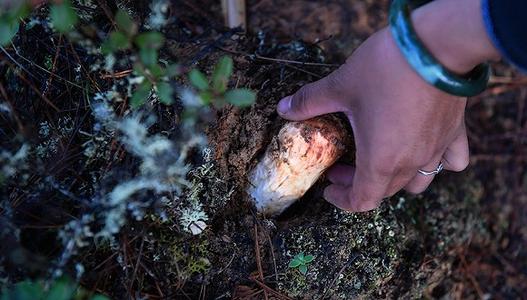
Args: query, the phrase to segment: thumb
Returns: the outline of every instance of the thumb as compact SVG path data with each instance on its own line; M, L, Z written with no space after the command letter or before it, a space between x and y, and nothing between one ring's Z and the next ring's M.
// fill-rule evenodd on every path
M332 95L338 94L333 91L338 87L333 79L332 79L335 75L334 73L318 81L304 86L294 94L284 98L278 103L277 110L280 116L286 119L296 121L305 120L316 116L335 112L344 111L345 109L340 100Z

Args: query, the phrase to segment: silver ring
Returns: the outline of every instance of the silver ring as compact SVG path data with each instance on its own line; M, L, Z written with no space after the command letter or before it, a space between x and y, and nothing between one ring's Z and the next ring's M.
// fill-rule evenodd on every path
M427 176L431 176L439 174L443 169L443 166L442 161L435 170L431 171L426 171L419 169L418 172L419 174Z

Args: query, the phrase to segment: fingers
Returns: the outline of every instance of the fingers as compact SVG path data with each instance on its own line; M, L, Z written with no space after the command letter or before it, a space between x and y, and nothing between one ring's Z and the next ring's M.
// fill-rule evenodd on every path
M460 172L464 170L468 166L469 162L469 148L467 135L465 126L464 125L460 133L449 146L443 156L443 164L445 169L456 172Z
M422 170L431 171L437 168L440 162L442 163L445 170L457 172L463 171L469 165L469 153L468 140L464 126L460 133L448 147L442 157L438 157L434 159L428 164L422 168ZM407 191L414 194L418 194L424 192L432 182L435 176L433 175L424 175L417 173L415 177L403 188Z
M328 170L327 177L333 184L327 187L324 193L324 198L334 205L342 209L350 211L361 212L371 210L379 206L383 198L390 195L404 187L406 191L415 194L423 193L429 186L434 179L435 175L422 175L415 170L415 175L399 173L395 172L362 172L350 166L342 164L337 164ZM447 148L442 156L437 156L420 169L428 172L436 169L443 162L444 169L458 172L464 170L467 166L469 162L469 153L467 136L464 127L459 134Z
M347 186L351 185L353 183L353 179L355 171L355 168L352 167L348 165L338 163L334 165L327 171L326 175L329 180L333 183L338 185Z
M412 180L403 188L408 192L414 194L418 194L424 192L428 187L434 179L435 175L425 175L421 174L416 171L416 173ZM441 162L441 157L436 157L429 163L420 169L428 172L435 170Z
M333 184L325 188L323 197L329 202L340 209L344 210L353 211L351 208L349 196L348 196L350 188L349 186L340 185L336 184Z
M337 75L334 73L316 82L304 86L294 94L283 99L279 103L277 107L278 113L284 118L296 121L308 119L320 115L342 111L345 109L337 97L334 91L338 86L334 79Z
M386 189L390 181L389 177L379 174L372 176L350 167L345 168L341 166L329 172L328 177L335 183L327 187L324 192L324 198L329 202L341 209L356 212L365 212L377 208L380 204L385 195ZM345 174L346 169L351 173ZM351 185L347 184L352 179Z

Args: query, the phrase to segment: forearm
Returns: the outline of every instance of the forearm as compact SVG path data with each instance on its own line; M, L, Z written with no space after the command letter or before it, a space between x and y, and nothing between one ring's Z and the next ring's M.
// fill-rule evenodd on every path
M415 29L419 37L430 51L444 66L453 71L462 74L466 73L482 62L493 60L499 60L500 56L498 51L494 46L486 31L483 19L481 5L481 0L436 0L414 11L412 17Z

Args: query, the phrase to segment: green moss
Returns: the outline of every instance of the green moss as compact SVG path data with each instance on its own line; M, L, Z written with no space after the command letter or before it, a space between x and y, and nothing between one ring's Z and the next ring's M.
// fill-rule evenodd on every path
M186 241L178 239L174 239L168 250L168 254L171 259L171 265L175 268L178 278L182 280L187 280L195 275L205 274L210 269L210 262L208 258L210 254L208 250L208 240L205 238L190 241Z
M341 295L345 298L354 295L358 295L365 291L394 272L396 266L395 262L401 250L398 240L404 238L405 230L397 221L392 208L388 205L384 205L381 209L369 214L353 214L334 209L322 220L321 224L303 224L293 227L281 234L284 243L283 254L287 258L298 251L303 251L314 255L316 259L310 264L309 271L305 278L297 276L293 271L287 270L279 287L295 297L308 294L316 298L325 295Z
M481 184L472 180L470 176L442 181L433 186L429 192L420 196L400 195L382 204L380 208L372 212L362 214L345 212L335 209L325 212L316 220L306 220L279 233L280 243L280 273L284 274L280 279L278 288L289 296L305 299L348 299L358 297L375 298L390 295L410 295L422 298L424 289L432 276L420 268L423 258L430 255L443 255L452 247L465 243L476 230L482 230L482 223L478 216L478 201L481 197ZM287 268L287 263L295 253L302 252L313 254L316 258L309 266L309 270L305 277Z

